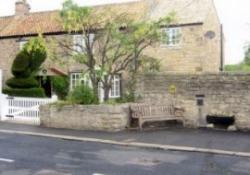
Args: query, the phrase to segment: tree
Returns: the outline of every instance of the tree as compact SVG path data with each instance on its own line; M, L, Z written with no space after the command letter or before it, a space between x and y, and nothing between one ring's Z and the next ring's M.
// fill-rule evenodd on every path
M11 70L14 77L6 81L7 86L8 84L8 88L4 89L4 93L8 94L9 95L27 97L45 97L45 94L43 89L39 87L39 83L38 82L35 78L35 76L39 70L40 67L45 60L47 56L47 54L45 42L42 37L38 37L36 38L32 38L17 55L13 62Z
M250 65L250 45L248 45L245 50L244 63L248 65Z
M121 74L132 67L133 73L137 73L139 66L138 62L144 50L148 47L159 41L161 37L161 32L160 27L163 25L168 25L171 21L174 15L172 14L156 21L150 21L141 19L137 19L134 15L109 8L100 8L80 7L72 2L71 0L66 0L63 5L63 8L61 12L61 21L64 25L64 29L70 34L75 33L82 34L84 45L79 44L76 50L68 41L59 41L59 45L65 48L69 52L67 52L75 62L85 65L85 69L91 81L94 92L98 95L98 85L101 81L104 91L104 99L106 102L109 98L109 92L111 88L113 77L117 74ZM61 59L61 56L52 58L56 59Z

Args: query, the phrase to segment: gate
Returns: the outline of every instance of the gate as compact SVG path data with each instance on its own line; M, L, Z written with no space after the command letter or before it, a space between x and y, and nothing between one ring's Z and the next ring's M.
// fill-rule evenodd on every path
M2 95L2 121L7 121L11 122L29 124L36 125L40 125L40 115L39 106L42 105L48 104L57 101L57 96L53 96L52 98L31 98L15 97L11 97L4 95Z
M29 124L36 125L40 125L40 115L39 106L55 102L57 101L57 96L52 96L52 98L30 98L14 97L10 97L6 95L2 94L2 71L0 68L0 113L1 121L7 121L11 122Z

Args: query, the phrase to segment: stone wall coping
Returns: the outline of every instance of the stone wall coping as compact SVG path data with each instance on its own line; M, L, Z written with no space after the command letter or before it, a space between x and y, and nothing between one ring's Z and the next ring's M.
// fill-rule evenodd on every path
M223 72L216 73L208 72L199 73L181 72L163 72L165 73L159 72L150 73L140 74L138 75L139 77L144 76L166 76L170 75L181 76L187 76L185 77L190 76L242 76L240 75L245 76L250 76L250 73L246 72L225 72L227 71Z

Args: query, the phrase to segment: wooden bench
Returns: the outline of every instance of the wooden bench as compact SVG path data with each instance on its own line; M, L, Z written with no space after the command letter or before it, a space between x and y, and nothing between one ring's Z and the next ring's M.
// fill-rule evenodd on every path
M183 122L183 116L184 110L180 108L176 107L172 106L174 105L162 106L164 105L158 106L160 105L155 106L144 104L136 104L130 106L131 113L131 117L134 119L138 119L139 127L141 129L142 129L143 123L147 122L160 121L179 121Z

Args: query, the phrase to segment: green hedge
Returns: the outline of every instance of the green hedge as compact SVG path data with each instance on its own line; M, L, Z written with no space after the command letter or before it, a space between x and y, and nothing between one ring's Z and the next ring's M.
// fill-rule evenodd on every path
M61 100L65 100L68 94L69 88L69 78L66 76L55 76L51 78L53 90L59 98Z
M30 77L28 78L12 78L6 81L6 83L9 87L14 88L37 88L39 87L39 83L38 82L34 77Z
M5 88L4 90L3 88L3 93L9 95L9 96L24 97L36 97L45 98L46 96L44 90L45 89L39 88L35 88L23 89L19 89Z
M97 98L92 89L87 86L78 86L80 87L76 87L72 92L71 91L68 98L68 102L69 101L74 104L90 105L91 104L98 104L99 100L98 102L98 96Z
M11 70L12 70L12 74L16 77L20 77L24 78L25 77L29 77L31 73L29 66L30 68L30 61L29 54L27 52L23 51L22 51L19 53L18 54L13 62Z

